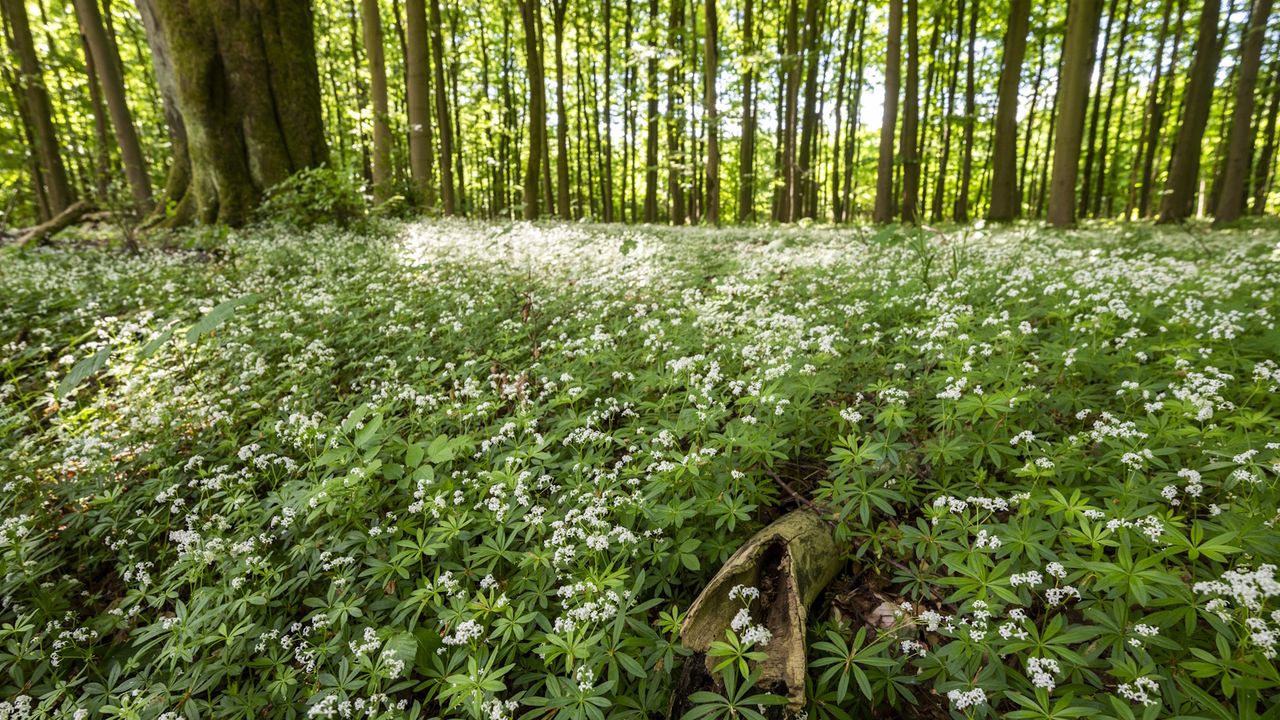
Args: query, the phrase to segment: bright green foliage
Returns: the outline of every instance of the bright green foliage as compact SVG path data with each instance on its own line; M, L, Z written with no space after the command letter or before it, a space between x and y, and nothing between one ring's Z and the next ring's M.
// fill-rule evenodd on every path
M1280 252L1272 229L1200 235L1102 227L1060 235L1029 226L928 236L857 230L708 231L419 223L372 238L324 227L309 232L260 229L227 235L215 252L156 248L134 255L71 247L0 253L0 697L11 716L158 718L451 717L649 718L664 715L685 654L677 642L684 610L723 561L751 534L798 503L780 479L834 523L849 566L810 612L808 717L860 718L871 705L890 715L1035 718L1251 717L1277 712L1278 478ZM754 676L769 639L748 618L713 649L719 685L693 698L689 717L757 717L780 700Z

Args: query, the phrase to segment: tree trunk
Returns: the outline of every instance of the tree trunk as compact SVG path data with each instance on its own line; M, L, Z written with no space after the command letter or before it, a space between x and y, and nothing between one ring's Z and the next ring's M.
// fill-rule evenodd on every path
M706 197L704 217L707 223L719 225L720 192L719 167L720 163L719 144L719 127L716 84L717 68L719 61L718 38L718 14L716 0L705 0L704 94L707 151L705 191Z
M1037 57L1037 64L1034 82L1032 99L1028 114L1023 140L1015 209L1015 216L1020 215L1024 199L1030 195L1028 180L1028 168L1031 163L1032 151L1032 139L1036 121L1046 60L1046 44L1043 34L1038 38Z
M1090 211L1095 218L1102 214L1104 197L1107 193L1106 183L1110 132L1113 109L1117 93L1128 94L1121 90L1120 73L1125 67L1124 54L1129 32L1132 8L1132 0L1126 0L1119 36L1110 88L1103 115L1101 144L1097 159L1098 165L1094 180L1095 184ZM1112 206L1108 200L1107 208Z
M1057 96L1057 126L1054 141L1053 171L1049 196L1048 219L1054 226L1063 227L1075 223L1076 187L1091 73L1094 60L1095 43L1100 19L1098 0L1078 0L1068 11L1068 28L1064 43L1062 68Z
M613 0L604 0L604 98L603 102L604 122L604 130L603 134L604 148L602 154L603 166L602 170L603 180L602 194L603 218L605 222L612 222L614 218L612 133L611 110L613 101L612 90L612 31L611 16Z
M858 133L865 65L864 45L867 14L867 0L859 0L860 9L857 36L853 97L850 108L848 137L844 151L844 160L845 172L842 190L842 205L845 221L849 220L853 213L853 184L858 156L859 139Z
M438 0L430 0L428 4L430 40L432 58L436 116L439 133L439 164L441 176L441 184L440 188L443 214L452 216L457 212L453 165L453 124L451 119L445 78L442 27L442 20Z
M919 51L918 30L918 0L907 0L907 31L908 57L901 139L903 174L902 220L905 224L918 222L918 204L921 173L918 140Z
M847 62L851 49L856 28L856 4L850 8L843 40L843 52L841 53L836 82L836 95L834 113L834 133L832 141L831 176L832 222L842 222L843 214L842 198L840 192L841 172L840 174L842 118L847 76Z
M1140 175L1149 148L1154 150L1154 141L1159 132L1157 125L1157 110L1162 110L1159 100L1166 44L1173 5L1173 0L1164 0L1153 68L1153 76L1149 87L1141 134L1138 143L1133 170L1134 177L1129 190L1129 197L1126 210L1126 219L1130 218L1139 201L1138 197L1140 183L1146 180ZM1141 204L1145 215L1145 198Z
M954 204L954 219L958 222L967 222L969 218L969 201L973 162L973 146L976 121L975 48L976 40L977 20L980 7L980 0L971 0L968 33L967 61L966 68L964 144L960 184Z
M877 223L890 223L894 217L893 196L894 146L901 67L902 0L889 0L890 4L883 109L877 168L877 182L873 220Z
M779 206L778 219L785 222L793 222L797 216L798 185L797 130L799 123L799 102L801 61L799 5L797 0L789 0L786 18L784 54L781 63L784 104L781 116L782 148L782 168L783 181Z
M1021 72L1025 57L1026 39L1030 16L1030 0L1011 0L1005 39L1001 73L999 81L992 164L993 168L988 219L995 221L1009 221L1018 215L1020 205L1018 196L1016 147L1017 143L1017 111Z
M1183 108L1171 162L1159 219L1160 223L1181 222L1191 215L1198 182L1203 135L1207 123L1220 51L1218 32L1219 0L1205 0L1198 25L1198 38L1183 100Z
M750 60L743 71L743 121L742 138L739 154L739 178L737 220L741 223L754 218L754 187L755 181L754 160L756 140L757 123L754 92L755 72ZM744 0L743 31L743 39L744 53L749 57L754 54L754 33L753 0ZM681 0L673 0L674 4Z
M794 206L792 211L795 218L812 217L814 213L809 201L814 183L814 160L816 139L818 126L817 91L822 39L823 0L809 0L805 8L803 50L805 61L804 100L801 116L801 133L799 149L799 167L795 194L792 201Z
M544 141L546 133L545 83L538 29L539 0L518 0L525 36L525 48L530 99L529 104L529 136L528 157L524 179L524 216L527 221L537 218L539 213L539 182Z
M923 209L927 206L929 185L928 181L930 156L929 149L931 118L935 97L934 92L939 63L935 61L943 28L946 24L946 13L944 7L936 7L933 18L933 26L928 47L924 56L928 61L928 66L923 97L924 101L917 142L917 157L920 161L920 179L919 184L920 196L916 210L917 221L924 218Z
M1262 215L1265 211L1271 176L1271 168L1275 150L1277 121L1280 116L1280 55L1272 62L1271 77L1271 95L1263 137L1263 146L1255 164L1253 179L1253 199L1252 214Z
M684 119L683 96L680 79L684 56L684 0L672 0L668 22L668 47L677 62L671 64L667 73L668 111L669 115L667 137L668 190L670 208L670 221L675 225L683 224L686 212L684 200L682 143L684 132ZM754 135L754 122L748 126L744 119L744 144L749 130ZM747 13L745 21L749 27L751 20L751 0L747 0ZM743 162L748 163L749 159L744 155ZM750 79L750 69L746 76Z
M171 144L171 159L162 195L156 209L155 218L160 219L167 210L170 202L176 203L186 192L191 176L190 161L186 129L178 105L178 90L170 51L165 37L159 26L155 6L156 0L138 0L137 4L143 23L157 85L161 96L164 118Z
M109 127L110 123L107 110L104 103L95 63L85 35L82 30L80 37L85 60L86 75L94 121L94 149L93 156L95 189L96 197L101 201L106 201L110 192L110 182L113 171L110 150Z
M656 53L650 56L647 65L646 149L645 173L646 183L643 214L646 223L656 223L658 216L657 188L658 184L658 144L659 140L658 119L658 61ZM650 43L657 48L658 36L658 0L649 0Z
M1098 124L1100 119L1103 84L1106 74L1108 53L1118 0L1110 0L1101 48L1101 55L1098 59L1097 80L1092 93L1092 109L1089 120L1083 179L1079 199L1078 213L1083 216L1088 214L1091 205Z
M388 111L388 97L381 21L378 0L361 0L361 10L365 50L369 68L373 113L373 144L372 167L373 191L375 202L385 202L392 194L391 139ZM78 0L78 2L91 2L94 0Z
M319 87L310 7L302 0L156 0L157 19L171 53L178 90L178 104L188 136L191 180L170 221L175 224L188 222L242 224L265 190L300 170L324 164L328 154L321 115Z
M938 222L942 220L945 200L945 190L951 147L952 129L954 117L954 104L958 81L960 58L960 50L963 34L966 4L964 0L959 0L957 12L952 55L950 66L950 77L948 85L945 111L943 115L942 142L941 154L930 214L931 221Z
M1215 224L1234 221L1244 212L1246 201L1246 181L1249 174L1254 142L1253 113L1255 92L1261 61L1261 53L1273 0L1254 0L1253 7L1242 38L1240 73L1237 84L1235 106L1232 113L1227 145L1227 157L1215 217Z
M557 145L556 171L557 211L560 218L564 220L572 220L569 164L568 135L568 114L566 110L564 98L563 59L563 46L565 19L567 8L567 0L552 0L552 10L555 40L557 127L556 131Z
M14 98L23 108L23 114L29 122L28 137L33 143L32 153L40 170L36 182L38 191L46 200L48 216L57 216L75 200L61 156L59 144L53 122L53 111L31 34L25 0L0 0L0 7L7 21L9 31L8 44L17 61L17 84L23 92Z

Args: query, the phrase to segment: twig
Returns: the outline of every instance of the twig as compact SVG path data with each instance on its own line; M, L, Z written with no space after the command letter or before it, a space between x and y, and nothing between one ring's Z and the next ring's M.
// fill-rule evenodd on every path
M831 514L830 511L820 506L811 500L799 494L770 468L766 466L764 471L776 482L793 498L797 500L815 513L825 522L833 528L837 528L838 524L826 516Z

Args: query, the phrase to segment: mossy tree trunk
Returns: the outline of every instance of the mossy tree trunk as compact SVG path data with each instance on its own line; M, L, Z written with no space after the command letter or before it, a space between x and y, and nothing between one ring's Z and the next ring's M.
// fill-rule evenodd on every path
M203 223L243 224L266 190L299 170L324 164L328 156L323 127L310 4L305 0L154 0L158 26L172 62L179 110L187 136L190 178L170 217L170 224Z

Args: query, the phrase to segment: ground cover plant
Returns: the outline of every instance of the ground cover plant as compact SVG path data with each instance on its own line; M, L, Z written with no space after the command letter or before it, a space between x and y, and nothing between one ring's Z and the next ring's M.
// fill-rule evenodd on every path
M440 223L344 230L259 227L131 253L72 245L0 252L0 718L647 718L664 716L684 657L678 630L691 600L735 548L782 513L804 506L833 523L846 563L810 613L806 717L1235 718L1275 715L1278 704L1280 457L1280 251L1272 228L1218 232L1102 226L1079 231L843 229L725 230ZM690 698L689 718L761 717L783 711L753 671L772 640L758 622L755 588L734 593L744 610L714 650L717 685Z

